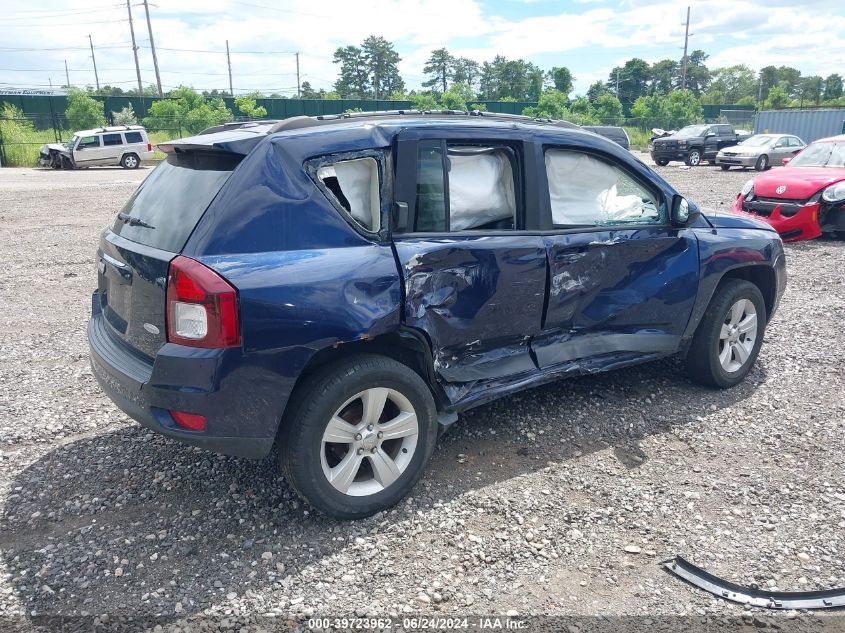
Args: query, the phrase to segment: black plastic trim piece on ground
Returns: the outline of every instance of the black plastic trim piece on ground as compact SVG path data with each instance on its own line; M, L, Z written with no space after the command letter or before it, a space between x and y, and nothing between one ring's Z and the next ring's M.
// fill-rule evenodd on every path
M823 609L841 607L845 606L845 588L822 591L793 592L767 591L740 585L721 579L689 562L679 555L662 563L667 570L693 585L727 600L757 607L782 610Z

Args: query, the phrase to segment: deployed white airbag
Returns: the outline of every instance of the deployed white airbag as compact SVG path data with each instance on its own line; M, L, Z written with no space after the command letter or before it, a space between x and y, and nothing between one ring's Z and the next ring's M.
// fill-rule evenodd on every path
M378 167L376 160L371 157L342 161L331 165L319 167L318 178L324 182L328 178L335 177L341 191L349 203L349 212L351 216L369 230L376 232L380 229L380 205Z
M515 216L515 201L513 175L510 161L503 151L486 151L482 148L457 148L449 148L450 170L449 175L450 227L452 231L469 229Z
M642 197L635 195L618 195L617 184L621 173L611 165L582 152L559 150L547 150L545 158L553 221L554 225L591 225L628 219L635 220L652 220L657 211L653 204L643 202Z

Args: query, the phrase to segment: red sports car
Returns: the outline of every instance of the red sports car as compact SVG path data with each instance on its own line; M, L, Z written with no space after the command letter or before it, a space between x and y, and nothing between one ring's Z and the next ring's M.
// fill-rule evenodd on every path
M790 241L816 238L824 234L845 234L845 134L815 141L790 160L784 159L784 166L762 173L745 183L733 206L733 211L753 214L768 222L781 236L784 241Z

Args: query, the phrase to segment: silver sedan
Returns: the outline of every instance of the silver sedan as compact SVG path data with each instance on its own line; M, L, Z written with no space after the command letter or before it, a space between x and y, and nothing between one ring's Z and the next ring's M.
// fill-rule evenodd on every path
M723 170L727 170L732 166L747 168L752 167L759 171L767 170L771 165L780 166L784 158L790 158L805 147L805 143L797 136L780 134L759 134L751 137L737 145L724 148L718 152L715 161Z

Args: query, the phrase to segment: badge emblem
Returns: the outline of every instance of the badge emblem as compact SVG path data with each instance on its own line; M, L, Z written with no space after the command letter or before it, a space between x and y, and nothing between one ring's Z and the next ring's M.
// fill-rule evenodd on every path
M778 186L775 191L777 195L778 194L783 194L786 190L788 188L784 185L780 185L782 186Z

